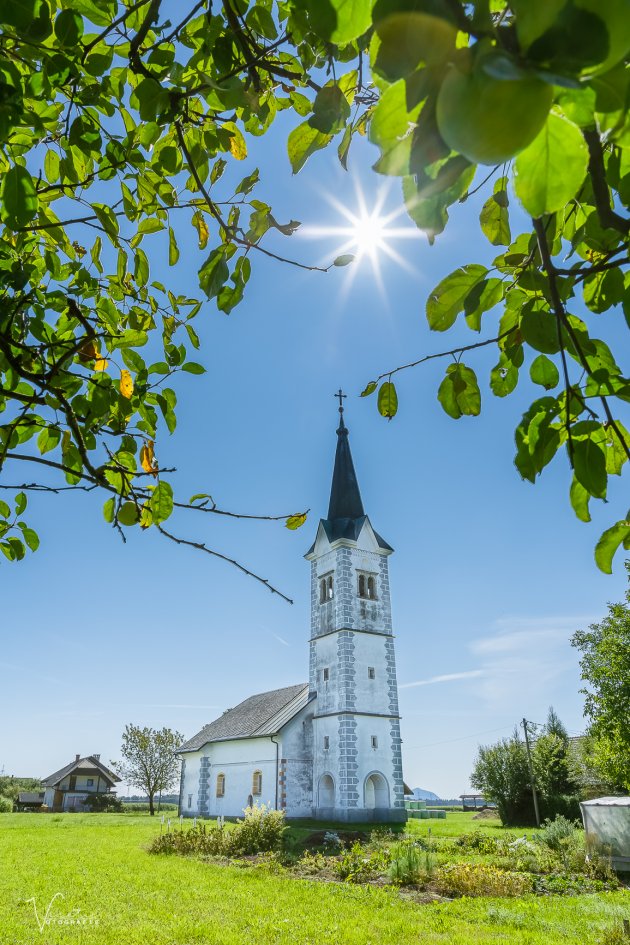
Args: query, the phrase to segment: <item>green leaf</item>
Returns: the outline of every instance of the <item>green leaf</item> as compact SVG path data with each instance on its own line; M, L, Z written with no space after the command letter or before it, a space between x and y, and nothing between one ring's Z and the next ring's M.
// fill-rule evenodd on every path
M407 101L407 88L404 80L400 80L387 88L382 94L372 114L369 129L370 140L380 148L381 156L373 168L379 173L396 176L405 176L413 173L410 165L413 140L412 132L422 107L422 103L416 105L409 111Z
M314 128L306 121L301 124L290 133L288 140L288 154L293 173L297 174L304 165L309 157L318 150L324 148L332 139L332 135L323 133Z
M173 509L173 492L170 484L164 481L160 481L153 493L149 503L154 523L159 524L167 520L170 516Z
M517 386L519 375L518 369L514 363L502 352L498 363L492 370L490 376L490 387L495 396L504 397L510 394Z
M469 264L458 269L442 280L429 296L426 306L426 315L430 328L435 331L445 331L453 325L459 313L463 311L465 300L471 291L487 274L486 267L476 264Z
M309 125L316 130L325 134L334 134L343 129L346 121L350 115L350 105L338 85L325 85L317 94L313 106L313 114L309 119Z
M515 191L526 211L535 217L559 211L576 195L584 180L588 165L588 150L579 127L561 115L550 112L545 126L532 143L517 156L515 163Z
M481 407L481 396L475 372L463 364L450 364L446 371L446 375L438 390L438 399L446 413L454 419L458 419L464 415L479 415Z
M595 560L598 567L605 573L612 574L612 560L616 551L622 543L627 544L630 538L630 521L620 521L605 531L601 536L595 548Z
M355 256L352 254L344 254L335 258L333 265L337 267L344 267L348 265L355 260Z
M604 450L590 437L573 440L573 460L575 477L591 495L597 498L605 498L607 485L606 458Z
M7 223L10 228L16 230L24 227L37 215L38 199L34 182L27 169L19 165L14 165L4 176L1 195L2 200L1 215L3 222Z
M545 308L541 307L537 304L533 305L528 305L524 308L521 320L521 331L524 341L536 350L549 354L556 354L560 349L557 322L555 316Z
M506 189L501 189L492 194L485 203L480 213L480 223L482 231L492 245L497 246L511 244L511 235L508 210L508 195Z
M589 510L589 506L590 494L578 480L574 474L570 490L570 498L571 504L578 519L585 522L590 522L591 518Z
M223 247L218 247L211 252L208 258L199 271L199 283L201 288L205 293L209 299L214 298L218 293L229 277L229 269L225 257L225 251Z
M172 266L178 262L180 254L179 250L173 229L169 226L169 265Z
M22 491L16 495L15 500L15 510L17 515L22 515L25 510L27 506L27 500L26 496Z
M41 542L37 533L23 522L19 522L18 524L21 530L24 540L31 551L35 553L38 549Z
M306 7L308 11L310 24L314 32L323 39L338 45L345 45L362 35L371 26L371 13L374 0L301 0L300 6Z
M117 518L119 523L129 527L137 524L140 518L140 512L136 503L132 501L129 501L122 504L118 512Z
M386 381L380 387L378 395L378 411L384 417L390 420L394 417L398 409L398 399L395 386L392 382Z
M530 376L533 382L542 386L547 390L553 389L559 383L559 373L557 368L553 361L552 361L543 354L540 354L533 362L530 368Z
M206 369L202 365L195 362L187 362L182 365L182 370L188 373L196 375L200 375L206 373Z
M362 397L366 397L372 394L376 389L378 385L378 381L370 381L360 395Z
M10 507L4 500L0 500L0 516L3 516L6 520L11 514Z
M54 22L54 33L60 44L63 46L71 47L76 46L83 33L83 20L78 14L71 10L67 9L61 11L56 18Z
M115 511L115 499L112 497L105 502L103 508L103 512L104 518L106 522L111 523L114 521Z

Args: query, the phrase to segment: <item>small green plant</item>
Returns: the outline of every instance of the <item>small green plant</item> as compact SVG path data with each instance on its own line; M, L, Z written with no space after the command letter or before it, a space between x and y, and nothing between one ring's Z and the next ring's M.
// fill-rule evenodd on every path
M597 945L627 945L630 940L630 927L627 919L622 924L618 924L608 929L603 933L602 937L597 940Z
M313 852L306 850L296 864L297 873L301 875L315 875L324 871L329 867L329 860L322 852Z
M0 795L0 813L9 813L13 811L13 802L10 798Z
M566 846L566 841L574 838L577 829L580 825L576 822L570 820L562 815L558 815L552 820L548 819L544 821L541 833L537 835L537 840L553 850L558 851L564 846Z
M514 897L525 895L532 891L533 881L532 877L524 874L501 870L493 866L465 863L456 863L443 866L436 870L435 879L436 888L445 895Z
M334 831L326 831L323 842L324 848L329 852L336 852L340 850L342 844L341 839L338 833Z
M357 883L365 882L386 871L389 864L389 855L384 851L380 850L368 851L362 844L357 841L347 850L343 854L340 859L335 861L334 868L335 873L342 879L348 882Z
M285 827L285 815L283 811L276 810L264 805L255 805L244 809L244 819L238 821L234 829L226 835L229 853L240 855L252 854L276 850L280 847Z
M388 872L389 877L393 884L404 886L417 884L420 879L423 869L427 865L427 861L432 860L432 854L427 850L423 851L412 842L407 841L395 845L391 852L391 861ZM431 870L433 865L431 861Z

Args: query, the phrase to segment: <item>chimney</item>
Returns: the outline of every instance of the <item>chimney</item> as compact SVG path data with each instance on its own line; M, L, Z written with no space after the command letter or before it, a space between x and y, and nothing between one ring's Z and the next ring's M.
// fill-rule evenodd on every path
M95 754L92 756L95 760L99 761L100 759L100 752L99 754Z
M79 761L81 756L79 755L81 754L76 754L75 761L75 763Z

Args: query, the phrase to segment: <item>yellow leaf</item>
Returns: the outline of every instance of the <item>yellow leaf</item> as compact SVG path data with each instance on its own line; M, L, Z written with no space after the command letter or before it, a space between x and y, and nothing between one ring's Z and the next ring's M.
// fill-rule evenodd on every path
M227 129L231 135L229 145L229 149L232 155L238 160L244 160L247 156L247 148L245 140L241 132L233 122L225 123L223 127Z
M99 357L96 361L94 366L94 370L98 372L102 372L106 370L108 366L108 360L104 358Z
M209 236L209 229L201 211L196 211L193 215L192 221L198 233L199 245L199 249L204 249L207 244Z
M93 339L87 339L80 348L78 352L78 356L81 361L85 363L99 358L100 356L98 347Z
M288 517L285 524L285 527L291 530L295 530L301 527L305 522L307 518L307 513L300 513Z
M141 447L140 456L141 465L144 471L153 475L157 475L157 471L154 454L154 441L149 440Z
M73 241L72 245L79 258L81 258L86 255L87 250L76 241Z
M134 389L133 380L129 371L125 369L121 370L120 384L119 386L121 395L127 399L131 399Z

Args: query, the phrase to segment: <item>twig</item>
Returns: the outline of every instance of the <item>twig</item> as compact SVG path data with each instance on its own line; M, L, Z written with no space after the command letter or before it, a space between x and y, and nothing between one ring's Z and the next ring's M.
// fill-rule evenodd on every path
M111 23L91 42L83 49L82 59L84 60L90 51L104 39L111 31L124 22L138 9L147 4L151 0L139 0L133 5L124 11L124 13Z
M291 517L292 513L285 515L262 515L239 513L218 509L214 501L211 506L205 505L198 505L173 502L174 506L180 508L225 516L239 519L265 521L283 521ZM310 509L307 509L303 514L307 515Z
M427 361L455 355L496 343L500 341L515 331L515 326L498 335L490 339L442 352L430 354L417 360L400 366L379 375L376 379L376 383L401 371L415 367Z
M295 602L276 588L266 579L253 572L237 561L221 553L209 548L203 543L176 537L165 529L160 525L156 525L158 531L172 541L179 545L186 545L209 554L231 564L248 576L253 578L264 585L271 593L276 594L290 604Z

